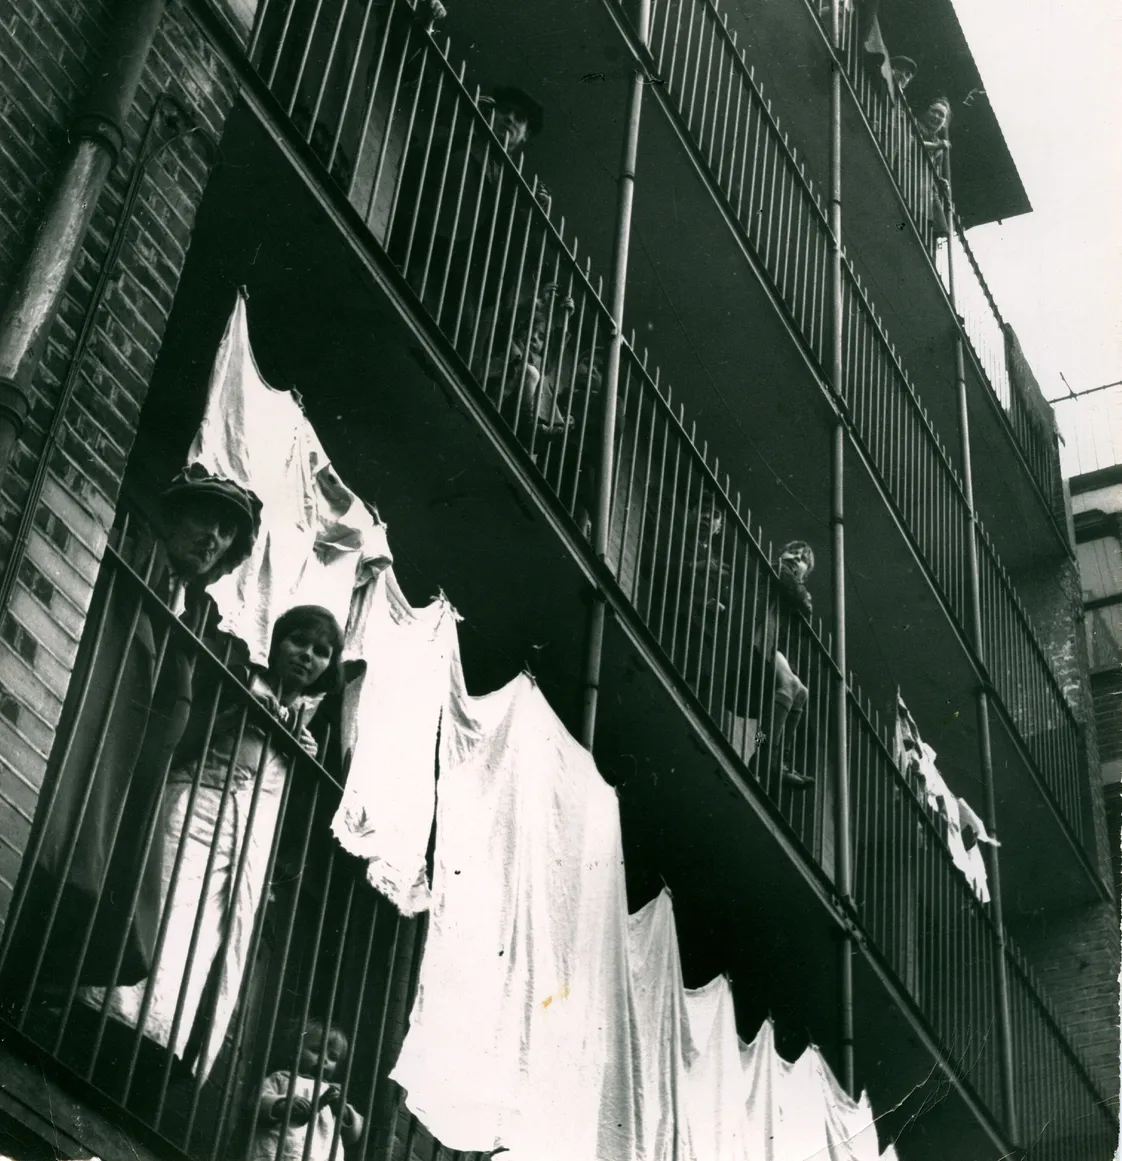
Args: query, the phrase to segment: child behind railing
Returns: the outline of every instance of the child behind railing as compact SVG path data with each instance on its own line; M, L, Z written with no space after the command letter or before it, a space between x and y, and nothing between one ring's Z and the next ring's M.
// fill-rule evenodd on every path
M256 1128L250 1153L251 1161L324 1161L330 1159L338 1121L338 1133L344 1146L354 1145L362 1135L363 1119L351 1105L344 1102L340 1087L331 1083L338 1068L345 1063L349 1050L347 1038L341 1030L312 1017L303 1028L296 1076L286 1069L274 1071L264 1079L257 1104ZM291 1108L286 1118L291 1089ZM344 1151L336 1148L336 1158Z

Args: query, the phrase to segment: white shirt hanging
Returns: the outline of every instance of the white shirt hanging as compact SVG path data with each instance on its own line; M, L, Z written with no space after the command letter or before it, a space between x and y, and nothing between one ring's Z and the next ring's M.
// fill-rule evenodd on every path
M214 362L204 417L188 455L188 463L201 463L208 471L252 490L262 502L261 528L249 559L209 589L220 611L222 627L247 643L252 661L266 665L272 627L281 613L298 604L318 604L330 609L342 627L347 622L352 592L364 569L373 570L391 560L385 529L361 500L343 484L333 469L296 393L272 389L260 375L249 342L244 295L239 294Z
M454 673L459 674L457 615L444 596L424 608L414 609L403 596L391 566L357 593L348 630L347 654L367 661L353 716L355 741L342 799L331 826L344 850L368 861L367 879L407 916L429 908L430 898L425 865L435 808L436 745L442 709L449 701Z

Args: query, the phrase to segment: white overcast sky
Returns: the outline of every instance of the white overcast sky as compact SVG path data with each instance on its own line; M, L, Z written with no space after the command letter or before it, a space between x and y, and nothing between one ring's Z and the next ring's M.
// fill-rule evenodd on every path
M970 231L970 242L1002 313L1016 331L1046 395L1054 400L1066 392L1061 373L1076 392L1122 379L1122 85L1118 80L1122 51L1122 5L1116 0L953 0L990 97L1035 212ZM1122 389L1115 389L1078 404L1060 404L1055 411L1067 443L1065 459L1071 470L1079 470L1071 458L1076 444L1085 445L1090 425L1098 430L1098 451L1083 448L1083 470L1103 464L1104 438L1113 435L1114 463L1122 458Z

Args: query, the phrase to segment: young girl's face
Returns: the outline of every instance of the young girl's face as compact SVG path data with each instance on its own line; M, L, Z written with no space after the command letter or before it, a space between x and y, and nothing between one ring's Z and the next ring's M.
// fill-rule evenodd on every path
M275 647L270 667L273 674L281 683L286 691L301 692L317 681L333 660L333 647L331 641L312 627L294 630L281 639Z

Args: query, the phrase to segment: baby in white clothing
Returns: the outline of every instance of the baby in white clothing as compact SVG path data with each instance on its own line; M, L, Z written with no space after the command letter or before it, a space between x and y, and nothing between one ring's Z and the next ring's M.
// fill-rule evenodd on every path
M328 1027L320 1020L311 1018L304 1027L296 1078L285 1069L271 1073L263 1082L258 1108L257 1127L251 1153L252 1161L302 1161L309 1136L311 1141L306 1161L330 1161L338 1117L340 1138L344 1146L357 1143L362 1135L363 1119L351 1105L343 1102L341 1088L331 1083L336 1071L346 1060L349 1049L347 1038L338 1027ZM292 1105L287 1126L283 1123L291 1084L293 1091ZM316 1094L316 1080L323 1058L320 1091ZM336 1147L335 1158L341 1157L342 1151Z

